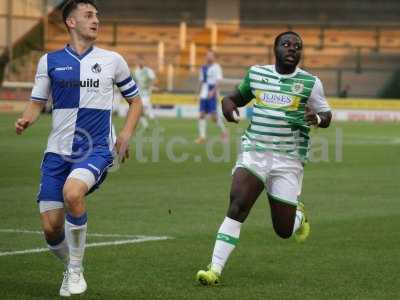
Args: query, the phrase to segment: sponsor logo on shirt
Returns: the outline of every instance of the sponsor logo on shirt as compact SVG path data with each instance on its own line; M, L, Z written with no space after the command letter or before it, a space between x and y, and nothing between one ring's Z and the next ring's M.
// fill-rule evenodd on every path
M284 94L267 92L262 92L264 93L260 93L259 97L264 103L275 106L288 106L292 104L293 102L293 97L289 95Z
M98 88L99 86L100 80L98 79L96 80L89 78L85 80L63 80L59 81L60 86L63 88L72 88L81 87L94 88Z

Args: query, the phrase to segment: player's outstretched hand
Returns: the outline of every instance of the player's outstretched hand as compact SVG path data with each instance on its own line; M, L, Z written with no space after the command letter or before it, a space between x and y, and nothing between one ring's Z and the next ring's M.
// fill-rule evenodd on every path
M21 135L24 130L28 127L30 123L29 120L23 118L19 118L15 123L15 129L17 134L20 135Z
M310 107L307 104L305 107L305 113L304 118L308 126L309 125L317 125L318 123L318 119L316 113L312 111Z
M239 121L239 114L240 116L238 109L236 105L229 97L225 97L222 101L222 111L225 117L228 122L233 122L238 123Z
M120 162L124 163L126 159L129 159L129 142L130 136L121 132L118 137L116 141L116 145L115 145L117 150L119 162Z

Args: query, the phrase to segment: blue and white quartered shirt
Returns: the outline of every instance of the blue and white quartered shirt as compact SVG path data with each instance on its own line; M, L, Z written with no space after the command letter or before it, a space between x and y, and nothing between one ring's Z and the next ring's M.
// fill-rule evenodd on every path
M206 99L208 98L208 94L217 84L217 83L223 79L223 75L222 70L219 64L215 63L214 63L210 65L203 65L200 70L199 75L199 80L201 84L200 95L200 99Z
M42 56L38 64L35 82L31 97L31 101L47 101L51 93L53 101L53 109L52 130L49 137L46 151L63 155L72 155L88 147L99 147L112 152L116 139L112 124L112 110L114 98L114 85L117 85L125 99L129 102L139 95L139 90L131 75L127 63L118 53L91 46L84 54L79 55L67 45L65 48Z

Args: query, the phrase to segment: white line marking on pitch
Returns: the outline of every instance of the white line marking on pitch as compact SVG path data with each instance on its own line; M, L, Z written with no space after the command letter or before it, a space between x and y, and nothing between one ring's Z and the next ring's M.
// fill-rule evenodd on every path
M171 237L165 236L150 236L136 235L138 236L130 235L108 234L91 234L91 236L106 237L128 237L132 239L125 240L109 241L106 242L88 243L85 248L98 247L121 245L139 243L151 241L158 241L172 239ZM0 256L10 256L27 254L45 252L50 250L47 248L33 248L35 249L30 249L14 251L4 252L0 252ZM41 231L17 230L11 229L0 229L0 232L9 233L15 233L36 234L42 234Z
M87 233L88 236L99 237L121 237L132 238L136 238L147 237L145 236L141 235L137 235L117 234L111 234L93 233ZM38 234L40 235L44 233L41 231L24 230L18 229L0 229L0 233L13 233L32 234Z

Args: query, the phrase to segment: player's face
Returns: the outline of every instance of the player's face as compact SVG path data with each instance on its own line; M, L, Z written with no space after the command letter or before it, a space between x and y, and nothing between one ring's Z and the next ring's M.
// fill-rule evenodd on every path
M144 67L144 59L142 57L138 57L137 60L137 64L140 68Z
M279 65L285 68L291 69L295 68L298 64L301 58L302 50L302 42L300 38L295 35L291 34L287 34L282 36L279 40L277 45L275 49L275 54L277 62Z
M89 4L79 4L77 8L71 14L69 18L69 24L68 22L70 28L75 30L81 37L87 40L93 41L97 39L98 34L99 26L98 12L95 7Z
M207 64L211 64L215 62L215 57L214 53L210 51L211 52L207 52L206 58L206 62Z

